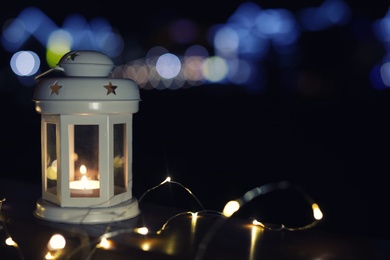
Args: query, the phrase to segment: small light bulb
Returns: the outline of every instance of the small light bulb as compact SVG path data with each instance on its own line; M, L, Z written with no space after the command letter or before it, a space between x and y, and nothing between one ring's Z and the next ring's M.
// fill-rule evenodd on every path
M11 237L8 237L5 241L5 243L9 246L17 246L17 245L13 240Z
M160 185L165 184L163 183L170 182L171 181L171 177L168 176L164 181L162 181Z
M196 219L198 215L198 212L190 212L190 213L192 217L192 219Z
M321 220L323 218L323 214L320 209L318 205L319 204L313 203L312 206L313 211L313 215L316 220Z
M50 260L51 259L55 259L55 256L52 255L51 252L47 252L46 256L45 254L45 259Z
M103 237L100 243L99 242L99 247L106 249L109 249L110 247L110 242L106 239L108 238Z
M260 222L255 219L252 221L252 224L258 226L265 227L265 225L264 224Z
M234 200L233 201L229 201L225 206L223 210L223 215L227 217L228 217L232 216L235 212L239 210L240 206L239 202L238 202Z
M145 235L148 233L148 228L144 227L139 227L141 228L136 228L135 231L136 232L140 234Z
M65 239L62 235L58 234L54 234L50 239L47 246L50 251L63 249L64 248L66 244L66 240Z

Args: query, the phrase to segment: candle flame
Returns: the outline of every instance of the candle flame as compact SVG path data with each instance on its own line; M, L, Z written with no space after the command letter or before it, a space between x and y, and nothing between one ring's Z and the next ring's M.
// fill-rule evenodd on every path
M81 165L80 168L80 173L84 175L86 174L87 170L86 166L85 165Z

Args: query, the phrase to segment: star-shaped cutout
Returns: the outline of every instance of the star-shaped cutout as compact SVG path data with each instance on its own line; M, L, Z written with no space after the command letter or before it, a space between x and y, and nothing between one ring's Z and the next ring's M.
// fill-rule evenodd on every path
M73 51L69 53L68 53L65 60L69 60L72 59L70 60L74 61L76 56L79 56L79 52L78 54L77 51Z
M116 95L115 89L118 87L111 84L113 83L109 82L109 84L104 86L105 89L106 87L107 91L107 95L110 95L108 94L112 93Z
M57 81L55 81L54 85L51 85L50 88L51 90L51 94L49 95L52 95L54 93L58 95L59 95L59 89L63 87L57 83L59 82Z

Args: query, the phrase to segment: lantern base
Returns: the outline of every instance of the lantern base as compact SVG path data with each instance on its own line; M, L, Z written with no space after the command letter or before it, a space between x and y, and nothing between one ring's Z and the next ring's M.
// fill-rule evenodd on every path
M138 216L140 212L138 205L138 201L134 198L113 206L101 208L92 207L86 208L67 207L63 207L42 199L37 200L37 206L34 215L38 218L51 221L64 223L83 224L96 224L116 222L129 219Z

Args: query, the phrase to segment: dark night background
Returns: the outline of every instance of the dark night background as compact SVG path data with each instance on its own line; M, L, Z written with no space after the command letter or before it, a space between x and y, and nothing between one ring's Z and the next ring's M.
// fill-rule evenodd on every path
M384 1L356 3L350 0L353 18L348 25L320 32L303 34L299 41L302 51L301 63L294 73L306 82L298 81L303 86L313 86L317 91L303 95L283 89L280 84L287 75L274 68L272 55L267 62L268 87L261 93L250 93L236 85L211 84L174 90L140 89L141 99L139 112L134 115L133 136L133 161L134 195L138 197L149 188L163 181L167 175L189 188L208 209L221 210L227 201L239 197L249 189L269 183L288 180L302 186L319 205L324 213L324 219L316 228L328 231L390 240L388 179L390 156L390 94L388 90L375 90L370 83L369 70L383 58L385 52L382 44L375 39L369 23L384 16L390 5ZM102 15L125 36L147 49L155 45L171 45L164 36L164 24L174 17L194 19L203 28L215 23L223 23L241 2L229 1L222 4L202 1L196 5L191 2L128 2L125 7L116 5L117 0L101 4L85 4L75 1L40 1L32 4L27 3L0 8L0 24L15 16L27 5L37 6L59 24L71 13L81 13L88 19ZM40 184L40 115L36 114L32 98L33 89L21 87L8 67L11 54L1 50L0 85L2 120L0 134L2 176ZM287 191L282 191L259 202L256 213L269 222L285 222L300 218L300 210L308 206ZM322 1L281 1L258 1L262 8L284 8L295 11L304 7L319 5ZM174 190L169 200L179 202L182 196ZM199 42L205 41L200 35Z

